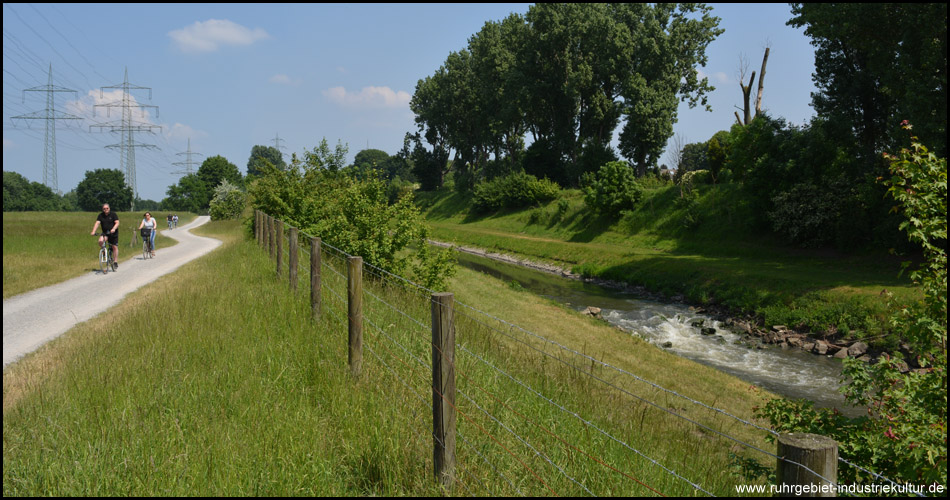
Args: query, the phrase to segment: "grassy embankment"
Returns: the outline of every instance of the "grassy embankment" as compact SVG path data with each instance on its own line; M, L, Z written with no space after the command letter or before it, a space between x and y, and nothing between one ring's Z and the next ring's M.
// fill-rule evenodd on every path
M86 212L7 212L3 214L3 299L7 298L98 270L98 248L97 239L89 234L94 225L98 213ZM141 238L133 249L129 246L132 236L131 228L138 228L145 212L119 212L120 227L119 244L119 263L141 256ZM162 236L161 231L168 229L162 213L158 233L155 240L156 251L177 244L175 240ZM179 214L179 227L194 220L195 214Z
M289 292L286 278L275 279L273 265L255 243L242 240L237 222L210 223L196 231L226 241L218 250L134 293L121 305L76 328L4 370L4 495L212 495L217 496L438 495L432 476L429 310L427 295L387 284L364 271L364 346L363 373L354 381L347 366L343 276L324 268L324 316L310 321L308 279L296 294ZM735 495L729 455L734 452L770 465L773 459L722 437L720 432L772 451L761 431L457 305L458 483L453 494L587 495L638 496L655 494L639 481L666 495L697 495L690 484L635 453L632 447L715 495ZM616 329L484 275L462 269L449 285L457 300L512 321L532 331L668 388L747 419L765 395L733 377L669 354ZM663 410L674 411L706 426L698 426ZM339 269L342 263L327 253L325 262Z
M755 314L768 326L779 324L810 331L866 339L883 347L893 347L894 339L881 335L886 313L880 293L885 288L901 300L917 293L906 278L897 278L901 259L883 253L847 255L825 250L806 250L790 246L751 227L749 209L736 185L700 186L701 195L693 212L700 219L689 228L685 224L687 209L678 204L679 188L674 186L646 189L639 207L617 219L593 216L586 208L580 190L565 190L560 198L541 207L483 215L472 213L470 199L451 191L417 194L417 202L423 210L437 240L523 256L532 260L555 264L585 275L642 285L669 296L681 295L694 304L719 304L738 312Z

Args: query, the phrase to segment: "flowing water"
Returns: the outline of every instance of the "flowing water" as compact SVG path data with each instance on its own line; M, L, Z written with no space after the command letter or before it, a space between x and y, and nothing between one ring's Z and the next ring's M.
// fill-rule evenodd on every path
M526 290L568 305L581 312L589 306L602 308L601 316L610 323L644 339L673 353L715 368L770 391L792 399L809 399L819 407L834 407L851 416L861 415L862 409L850 407L839 392L842 364L839 360L802 351L762 345L750 337L734 333L709 316L693 311L689 306L638 299L628 293L595 284L588 283L460 252L459 265L491 275L510 283L515 281ZM715 329L715 335L702 335L702 327Z

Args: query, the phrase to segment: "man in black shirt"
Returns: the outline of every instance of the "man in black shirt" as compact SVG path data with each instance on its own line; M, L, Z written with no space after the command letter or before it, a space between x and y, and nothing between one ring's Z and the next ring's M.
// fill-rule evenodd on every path
M117 215L111 211L109 204L103 204L102 211L98 216L91 234L95 235L97 228L101 227L103 234L99 239L99 244L102 245L103 238L107 238L112 248L113 252L115 267L118 268L118 234L119 220Z

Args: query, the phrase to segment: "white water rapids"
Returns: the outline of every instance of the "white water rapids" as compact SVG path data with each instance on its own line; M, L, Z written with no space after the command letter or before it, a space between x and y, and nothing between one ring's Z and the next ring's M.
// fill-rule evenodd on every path
M707 365L780 395L793 399L803 398L814 402L819 407L834 407L851 416L862 414L860 409L849 407L838 389L841 384L841 361L827 356L820 356L792 348L786 349L762 344L755 338L734 333L719 322L682 304L641 300L621 291L467 254L459 254L459 263L466 267L495 276L507 282L515 281L526 290L568 305L581 312L589 306L601 308L601 318L623 329L675 354ZM716 329L713 335L702 335L702 327Z

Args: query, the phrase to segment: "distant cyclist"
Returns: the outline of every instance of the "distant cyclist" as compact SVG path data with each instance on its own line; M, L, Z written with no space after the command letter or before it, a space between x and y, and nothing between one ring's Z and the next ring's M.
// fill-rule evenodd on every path
M104 239L107 239L112 248L116 269L118 266L118 236L119 220L117 215L111 211L110 205L106 203L102 206L102 211L98 216L93 229L90 235L95 235L97 230L101 227L103 235L98 239L101 246Z
M150 212L146 212L142 221L138 229L141 231L143 228L150 230L149 239L151 252L151 256L154 257L155 255L155 235L157 231L157 223L155 219L151 216Z
M178 222L179 219L177 214L174 214L173 217L173 224L174 228L177 228Z
M168 214L167 217L168 229L172 229L172 224L173 218L172 214Z

